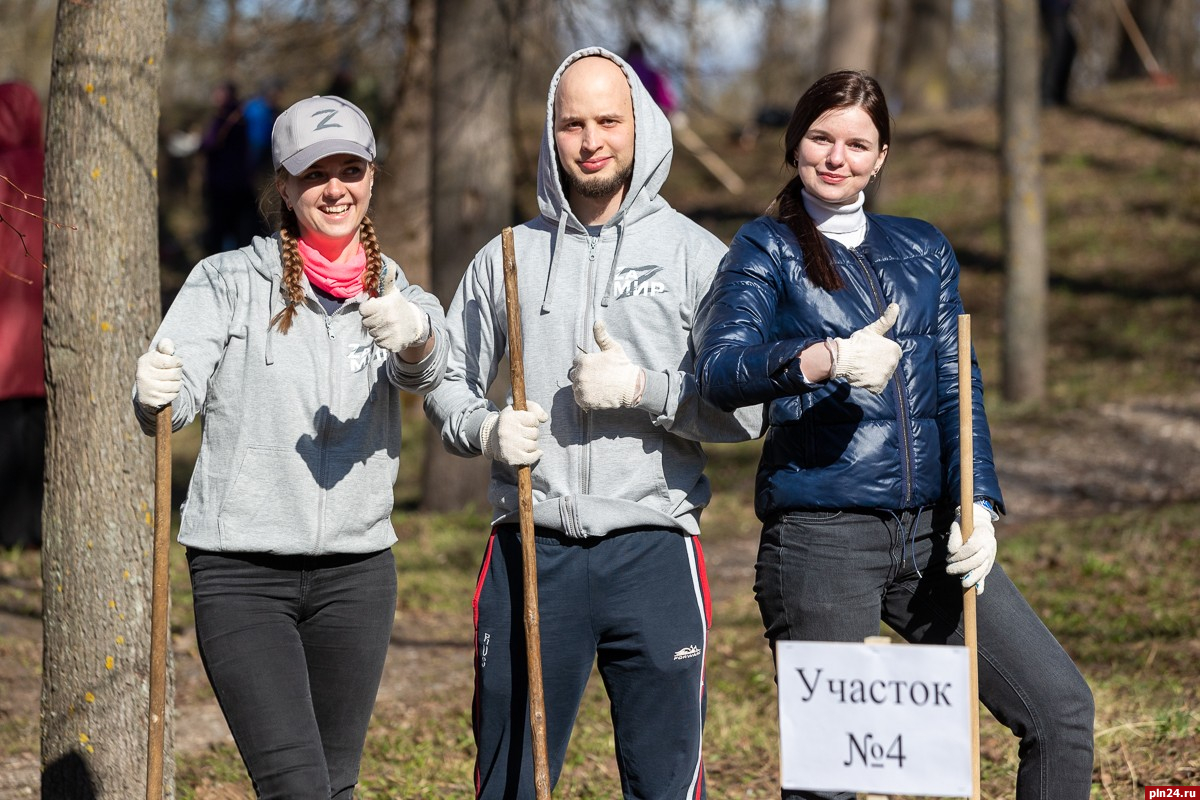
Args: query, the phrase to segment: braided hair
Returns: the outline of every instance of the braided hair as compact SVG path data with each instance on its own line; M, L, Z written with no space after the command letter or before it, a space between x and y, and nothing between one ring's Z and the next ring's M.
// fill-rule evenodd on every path
M277 326L281 334L288 333L297 309L304 299L302 278L303 272L303 262L296 243L302 234L295 211L284 204L278 192L274 192L278 202L279 231L283 272L281 284L281 293L286 303L285 307L271 319L270 326ZM377 295L383 266L383 258L373 222L365 215L359 226L359 238L366 256L366 266L363 276L364 289ZM286 174L281 167L277 174L278 180L286 180Z

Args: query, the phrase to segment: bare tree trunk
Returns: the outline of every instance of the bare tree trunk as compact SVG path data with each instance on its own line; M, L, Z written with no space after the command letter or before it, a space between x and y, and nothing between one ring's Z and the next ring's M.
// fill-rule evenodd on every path
M513 220L514 147L511 139L514 83L512 78L517 61L512 32L520 3L498 3L493 0L464 0L438 5L434 81L434 105L432 239L432 291L448 304L465 270L479 248ZM447 454L431 426L424 479L422 509L451 510L472 502L485 509L488 463L482 458L466 460Z
M221 49L224 55L223 62L225 66L225 77L232 80L235 76L234 72L239 50L238 36L239 30L239 23L238 0L225 0L225 8L224 13L225 17L224 34L221 44Z
M837 2L829 2L827 10L824 61L826 71L849 69L865 70L871 72L875 70L877 52L880 38L879 20L881 11L881 0L837 0Z
M900 82L902 78L902 66L909 44L907 40L913 4L918 0L884 0L880 18L881 34L874 74L889 99L889 107L894 114L901 109L903 99L900 89Z
M901 58L901 100L904 111L939 112L950 108L950 88L949 57L953 20L953 0L912 0Z
M1175 5L1174 20L1170 25L1175 34L1171 38L1166 55L1166 66L1172 75L1179 79L1181 83L1194 83L1200 72L1200 65L1196 56L1200 47L1200 25L1188 24L1189 20L1200 19L1200 0L1178 0Z
M1164 45L1163 68L1182 83L1192 83L1197 75L1197 48L1200 43L1200 26L1194 20L1200 20L1200 3L1196 0L1176 0L1170 10L1167 23L1169 34Z
M1035 0L1000 0L1000 22L1002 57L1002 156L1005 191L1004 233L1007 284L1005 297L1004 338L1004 396L1011 401L1031 402L1043 399L1046 391L1047 277L1044 197L1041 178L1038 10Z
M46 229L45 348L48 403L43 565L43 685L41 705L42 798L129 800L145 796L152 546L153 444L135 424L130 399L133 369L161 315L157 242L156 146L160 68L165 39L166 11L163 0L62 0L59 5L48 127L46 173L47 217L78 226L74 230ZM166 795L173 796L173 758L165 758Z
M684 52L682 71L682 96L680 105L684 112L705 106L701 99L700 66L701 42L700 17L698 0L687 0L683 18L683 28L686 38L686 48Z
M762 46L756 80L760 92L758 111L766 108L791 110L804 87L789 80L792 76L785 71L787 65L795 56L789 50L789 27L784 23L784 15L788 13L782 0L771 0L766 8L766 18L775 22L764 26Z
M378 229L383 250L396 258L410 281L428 289L431 285L430 260L430 229L433 76L434 40L437 6L436 0L410 0L410 11L406 34L405 56L398 82L398 96L391 124L391 148L385 165L387 182L385 190L378 198Z

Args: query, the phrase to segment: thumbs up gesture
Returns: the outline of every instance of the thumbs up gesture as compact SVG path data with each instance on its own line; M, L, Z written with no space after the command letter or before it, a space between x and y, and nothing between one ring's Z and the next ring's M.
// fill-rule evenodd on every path
M634 406L640 398L644 388L645 378L643 369L630 361L621 344L610 336L603 322L597 321L593 328L594 337L600 351L596 353L577 353L568 376L572 383L573 395L578 406L586 411L621 408Z
M394 353L398 353L410 347L423 345L430 337L432 329L428 314L409 301L394 288L394 277L390 281L386 273L381 278L381 295L363 300L359 306L364 327L378 345Z
M902 354L901 348L894 340L887 338L886 334L897 321L899 306L892 302L878 320L855 332L848 338L835 338L836 354L831 377L845 379L853 386L864 388L876 394L881 394L895 370Z

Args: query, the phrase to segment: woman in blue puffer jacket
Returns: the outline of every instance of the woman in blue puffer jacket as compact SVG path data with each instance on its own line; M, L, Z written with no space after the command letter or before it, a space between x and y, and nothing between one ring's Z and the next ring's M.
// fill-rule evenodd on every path
M1020 740L1017 799L1083 800L1090 795L1094 701L1080 672L995 561L994 523L1005 509L993 463L980 372L972 354L974 480L973 533L964 545L959 528L957 316L962 312L957 259L945 236L925 221L864 213L864 190L883 167L890 143L890 118L877 81L862 73L842 70L819 79L799 100L786 133L786 163L797 172L766 213L740 229L697 316L697 368L700 393L725 409L767 403L770 421L757 476L755 508L763 524L756 573L756 596L770 643L782 640L860 641L878 633L881 619L911 643L962 644L962 591L976 587L980 699ZM853 798L852 794L783 791L783 798Z

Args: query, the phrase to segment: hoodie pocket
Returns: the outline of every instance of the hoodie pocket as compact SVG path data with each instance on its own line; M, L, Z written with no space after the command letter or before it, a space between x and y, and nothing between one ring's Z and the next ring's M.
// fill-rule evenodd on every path
M311 552L317 541L317 488L307 464L294 450L251 447L246 452L222 503L218 518L221 546L223 550L287 553Z
M590 482L585 493L645 504L666 514L670 508L670 490L665 472L667 466L664 462L670 455L663 429L650 425L648 415L638 409L597 412L588 451Z
M339 542L338 551L359 552L368 548L366 542L379 538L380 530L386 536L391 533L390 518L394 503L395 461L386 453L380 452L359 460L330 458L328 474L341 477L327 491L324 515L324 528L331 536L335 531ZM389 546L391 542L380 540L371 545L370 550Z

